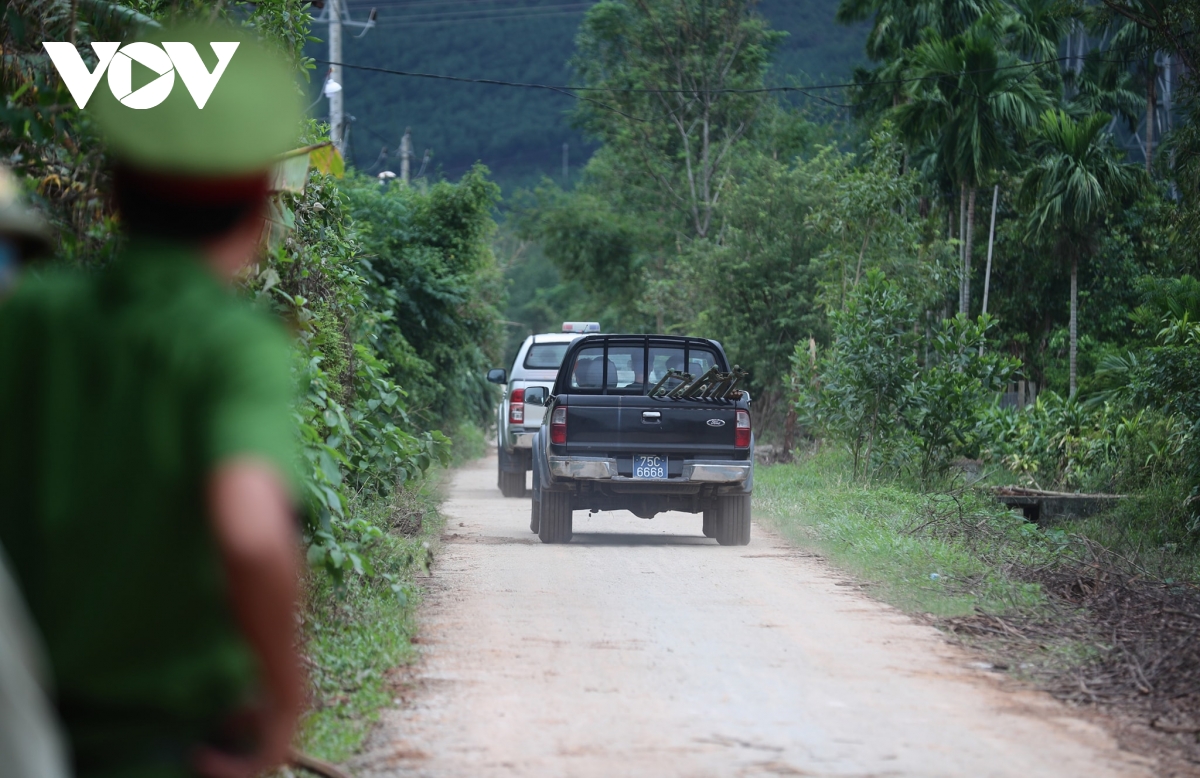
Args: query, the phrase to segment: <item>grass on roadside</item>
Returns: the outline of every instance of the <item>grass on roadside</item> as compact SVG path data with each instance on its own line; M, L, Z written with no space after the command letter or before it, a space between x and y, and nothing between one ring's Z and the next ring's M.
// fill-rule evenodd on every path
M813 548L861 580L872 585L872 594L909 612L931 613L936 616L957 616L977 612L1033 611L1044 601L1040 587L1009 575L1011 569L1038 565L1048 561L1064 541L1061 532L1041 530L985 496L964 488L937 493L920 493L897 484L863 485L847 477L852 470L847 456L832 447L793 463L758 469L755 481L755 517L799 545Z
M385 531L368 553L376 572L372 578L349 576L342 587L336 587L329 577L316 571L309 576L303 627L312 707L303 719L299 741L302 751L332 762L344 761L360 747L381 709L393 701L386 675L392 668L413 662L417 654L411 640L417 632L416 611L421 596L413 577L424 572L444 522L439 513L441 473L433 472L420 482L388 498L365 501L350 507L353 513Z
M312 705L302 722L299 741L302 751L331 762L342 762L360 748L380 710L393 702L386 675L389 670L413 662L418 655L411 642L417 631L416 611L421 597L414 576L427 570L445 521L438 512L446 470L436 470L389 497L365 498L349 506L350 515L378 527L384 535L365 551L376 573L371 577L349 576L340 588L324 572L314 571L308 576L303 626ZM485 432L468 424L451 433L451 467L483 455L486 451Z
M453 432L448 434L451 439L451 467L457 467L471 460L482 457L486 454L488 432L481 428L470 424L464 424Z

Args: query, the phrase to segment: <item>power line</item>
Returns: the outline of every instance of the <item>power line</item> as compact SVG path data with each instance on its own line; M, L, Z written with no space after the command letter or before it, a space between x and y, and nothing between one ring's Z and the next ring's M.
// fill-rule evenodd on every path
M384 28L405 27L420 27L438 25L450 25L463 23L486 22L500 22L514 20L537 19L544 19L556 17L576 17L585 12L583 9L575 11L555 11L544 13L524 13L501 16L494 16L480 17L472 16L450 17L412 22L407 21L407 17L387 17L377 20L377 25Z
M475 6L485 3L491 3L506 2L504 0L377 0L373 2L369 0L352 0L349 4L357 7L361 10L373 7L382 9L387 8L403 9L411 7L437 6L441 7L466 5ZM536 5L520 5L509 7L515 10L542 7Z
M806 93L813 91L853 88L875 85L901 84L1035 67L1069 61L1069 56L1028 62L1014 65L966 71L960 73L931 75L871 82L857 82L800 86L780 86L751 88L703 89L675 89L581 86L577 85L552 85L529 82L516 82L497 79L475 78L401 70L345 63L334 63L316 58L317 63L330 65L339 64L343 67L398 76L518 88L540 89L569 94L573 92L639 93L650 94L755 94L779 92L784 93L793 92ZM1108 60L1112 62L1129 62L1132 60Z
M433 11L378 17L379 21L417 22L444 17L451 18L471 15L481 19L542 13L560 11L564 9L581 12L591 7L593 3L587 2L575 2L571 3L559 3L542 6L526 6L506 8L478 8L444 11Z

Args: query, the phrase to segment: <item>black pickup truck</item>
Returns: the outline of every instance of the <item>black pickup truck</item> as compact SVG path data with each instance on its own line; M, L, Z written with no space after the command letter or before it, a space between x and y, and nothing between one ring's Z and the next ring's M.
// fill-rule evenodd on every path
M746 374L731 368L719 343L708 339L653 335L593 335L575 340L567 351L550 394L536 393L534 401L546 405L543 423L533 440L533 483L531 529L545 544L571 541L573 510L628 510L646 520L668 510L703 514L703 533L723 545L745 545L750 541L754 446L749 411L750 395L736 386Z

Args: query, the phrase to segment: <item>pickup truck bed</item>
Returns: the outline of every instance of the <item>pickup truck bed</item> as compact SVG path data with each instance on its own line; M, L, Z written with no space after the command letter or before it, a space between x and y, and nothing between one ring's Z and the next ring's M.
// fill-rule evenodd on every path
M668 509L703 514L703 533L724 545L744 545L750 539L750 498L753 487L753 446L748 395L732 386L736 379L718 342L705 339L650 335L587 336L574 342L565 356L533 444L533 496L531 527L544 543L570 542L573 510L628 510L647 520Z

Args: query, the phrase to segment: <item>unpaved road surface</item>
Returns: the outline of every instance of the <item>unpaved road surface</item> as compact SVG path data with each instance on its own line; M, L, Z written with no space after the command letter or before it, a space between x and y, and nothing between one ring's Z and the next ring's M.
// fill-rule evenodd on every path
M543 546L529 531L529 500L500 497L494 456L456 472L446 505L446 541L432 576L422 624L422 661L398 683L397 706L385 711L363 754L350 765L358 775L451 777L500 776L1030 776L1151 776L1154 767L1120 750L1104 732L1038 692L1002 690L995 675L970 667L972 658L942 641L937 632L863 596L820 560L794 549L756 525L752 545L726 549L701 536L699 515L667 514L647 522L626 513L575 514L575 539L566 546Z

